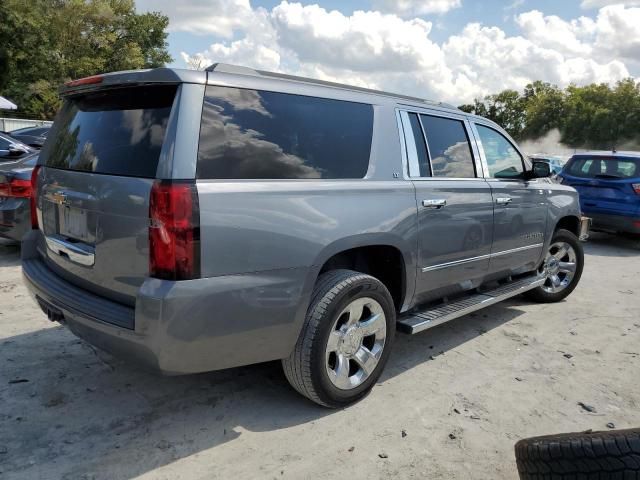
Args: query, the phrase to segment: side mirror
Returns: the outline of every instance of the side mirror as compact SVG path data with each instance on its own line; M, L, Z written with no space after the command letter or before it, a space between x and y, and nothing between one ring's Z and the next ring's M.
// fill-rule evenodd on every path
M19 156L24 154L27 153L27 150L15 145L10 145L8 151L10 156Z
M528 176L531 178L546 178L550 177L552 173L550 164L546 162L541 161L537 161L533 160L532 169Z

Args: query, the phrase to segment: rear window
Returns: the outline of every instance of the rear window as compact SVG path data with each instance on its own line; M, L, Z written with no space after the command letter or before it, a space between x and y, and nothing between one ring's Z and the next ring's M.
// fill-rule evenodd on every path
M16 130L15 130L11 133L23 135L41 136L41 135L49 130L49 127L27 127L29 128L24 128Z
M47 167L107 174L151 178L155 177L160 154L177 86L162 85L109 90L66 98L49 135L50 139L43 154Z
M640 158L584 157L575 157L568 167L568 173L573 176L584 178L594 178L598 177L607 178L631 178L640 177Z
M209 86L206 90L200 135L197 174L198 178L211 179L347 179L363 178L368 170L373 124L373 109L371 105L305 96L235 88Z

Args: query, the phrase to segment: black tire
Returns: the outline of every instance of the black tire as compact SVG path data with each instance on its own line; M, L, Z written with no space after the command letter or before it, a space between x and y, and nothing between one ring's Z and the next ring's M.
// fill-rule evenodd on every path
M348 270L334 270L321 275L316 283L303 327L293 352L288 358L282 360L283 369L289 383L300 393L321 406L332 408L340 408L360 400L371 390L382 372L390 354L395 334L395 307L389 291L378 279L365 274ZM381 356L374 370L362 384L350 390L342 390L333 385L326 370L326 345L337 317L350 302L360 297L369 297L377 301L384 311L386 322L386 338Z
M518 470L521 480L567 480L571 479L600 480L618 479L623 480L640 480L640 429L582 433L573 433L538 437L521 440L514 446Z
M525 296L536 302L543 303L554 303L562 300L572 293L579 283L584 267L584 253L582 245L575 234L567 230L559 229L554 234L550 243L552 245L557 242L566 242L573 248L576 254L576 270L570 284L561 291L554 293L545 291L543 287L538 287L525 293Z

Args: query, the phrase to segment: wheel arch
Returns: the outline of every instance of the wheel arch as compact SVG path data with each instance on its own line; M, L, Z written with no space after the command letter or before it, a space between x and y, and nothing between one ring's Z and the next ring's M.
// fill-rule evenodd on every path
M377 234L362 234L340 239L326 246L317 256L311 270L314 285L319 275L327 271L340 268L346 268L369 274L379 279L391 292L397 311L404 311L413 297L415 286L415 273L416 263L415 252L405 240L393 234ZM398 266L389 262L399 262Z
M580 218L575 215L567 215L558 219L554 229L554 233L561 229L567 230L579 237L580 233Z

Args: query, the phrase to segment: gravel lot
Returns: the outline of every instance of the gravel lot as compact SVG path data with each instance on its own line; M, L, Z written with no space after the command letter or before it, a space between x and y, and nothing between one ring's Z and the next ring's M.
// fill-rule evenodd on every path
M48 322L21 285L18 248L0 244L0 477L8 479L113 479L138 477L147 479L344 478L516 479L513 444L522 437L556 432L606 428L611 421L617 428L640 427L640 248L638 242L596 234L587 246L586 266L580 287L563 303L552 305L530 304L520 297L413 337L399 335L395 350L380 383L369 397L353 407L339 411L326 411L296 395L288 386L277 363L178 378L161 378L138 370L86 345L60 326ZM592 414L579 405L579 401L596 409Z

